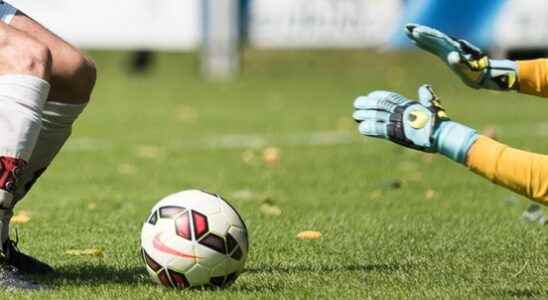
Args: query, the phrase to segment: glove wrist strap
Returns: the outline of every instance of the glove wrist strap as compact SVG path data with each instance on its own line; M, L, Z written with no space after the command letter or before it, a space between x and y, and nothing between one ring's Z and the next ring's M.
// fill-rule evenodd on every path
M441 154L453 160L462 164L465 164L468 152L474 143L479 137L476 131L473 129L458 123L451 121L446 121L441 123L435 135L435 143L437 147L437 151Z

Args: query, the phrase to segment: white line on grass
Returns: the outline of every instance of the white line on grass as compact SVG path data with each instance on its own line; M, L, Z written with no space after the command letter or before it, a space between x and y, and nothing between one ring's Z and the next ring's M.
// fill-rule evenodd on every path
M178 141L167 143L161 146L167 148L180 148L192 150L197 150L204 149L208 150L225 149L257 149L272 145L279 146L316 146L327 145L325 146L348 144L363 142L363 139L357 133L341 131L319 131L321 132L300 133L280 135L240 134L216 135L194 138L179 139ZM63 150L67 152L86 152L106 150L112 150L116 143L109 141L87 137L72 138Z
M173 141L159 146L161 147L193 150L240 149L256 149L268 146L329 146L360 143L368 141L356 132L350 131L318 131L316 132L285 134L237 134L213 135L196 138L192 137L187 138L183 137L178 138L174 137ZM522 124L511 126L504 126L496 127L497 135L502 138L535 137L548 137L548 122L532 124ZM67 152L86 152L111 150L117 143L111 141L87 137L78 137L70 140L64 150ZM146 141L136 141L136 145L139 143L146 143Z

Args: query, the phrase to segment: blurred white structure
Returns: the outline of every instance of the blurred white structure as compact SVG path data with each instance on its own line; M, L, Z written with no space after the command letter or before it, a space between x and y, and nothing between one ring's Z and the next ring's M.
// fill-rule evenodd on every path
M548 2L545 0L508 0L502 8L494 24L495 32L495 36L492 47L503 49L544 48L548 47Z
M79 0L7 0L12 4L36 19L61 36L71 42L85 48L132 49L151 49L184 50L196 49L199 45L201 28L201 0L93 0L89 1Z
M204 72L212 77L226 77L238 70L239 64L238 50L240 37L239 24L239 0L7 0L66 39L84 48L188 50L194 50L203 45ZM378 48L388 44L396 48L410 46L402 31L402 25L414 16L425 22L437 23L444 22L450 27L451 19L443 19L446 14L434 13L419 5L408 5L412 3L441 3L442 0L249 0L249 5L247 25L249 46L261 48ZM473 32L487 32L490 39L485 46L501 49L522 48L548 48L548 12L546 0L499 0L491 7L489 21ZM445 5L451 6L452 1L444 0ZM461 36L466 39L474 39L476 36ZM435 9L445 9L444 4ZM431 19L424 19L423 12Z
M263 48L358 48L383 46L387 43L400 21L404 5L402 0L251 0L250 8L249 33L249 41L252 46Z
M202 19L203 17L203 37L201 53L202 53L202 73L208 78L218 80L228 79L237 74L240 68L240 0L203 0Z

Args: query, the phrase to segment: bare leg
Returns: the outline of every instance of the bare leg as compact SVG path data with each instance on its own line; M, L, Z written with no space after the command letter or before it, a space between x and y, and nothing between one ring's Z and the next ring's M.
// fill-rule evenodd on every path
M49 80L51 88L48 100L42 112L42 129L34 151L27 168L20 180L20 184L15 193L15 201L21 200L31 188L36 181L51 163L70 135L73 124L90 99L96 78L96 70L94 62L80 50L65 41L25 14L18 12L11 20L9 27L31 37L47 48L51 56L51 63Z
M50 82L52 87L50 94L49 100L66 103L78 104L88 102L90 98L96 79L96 72L95 63L87 56L78 49L65 41L23 13L19 12L11 21L10 26L29 35L47 47L51 53L52 57L51 76Z

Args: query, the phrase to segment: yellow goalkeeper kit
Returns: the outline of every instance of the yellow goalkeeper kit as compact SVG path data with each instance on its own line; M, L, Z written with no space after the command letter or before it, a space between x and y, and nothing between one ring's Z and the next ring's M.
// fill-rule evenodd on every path
M506 187L545 205L548 205L548 155L542 155L514 149L482 135L474 144L468 154L467 165L471 170L495 183ZM518 61L519 72L518 79L518 91L525 94L548 97L548 58L528 61Z

